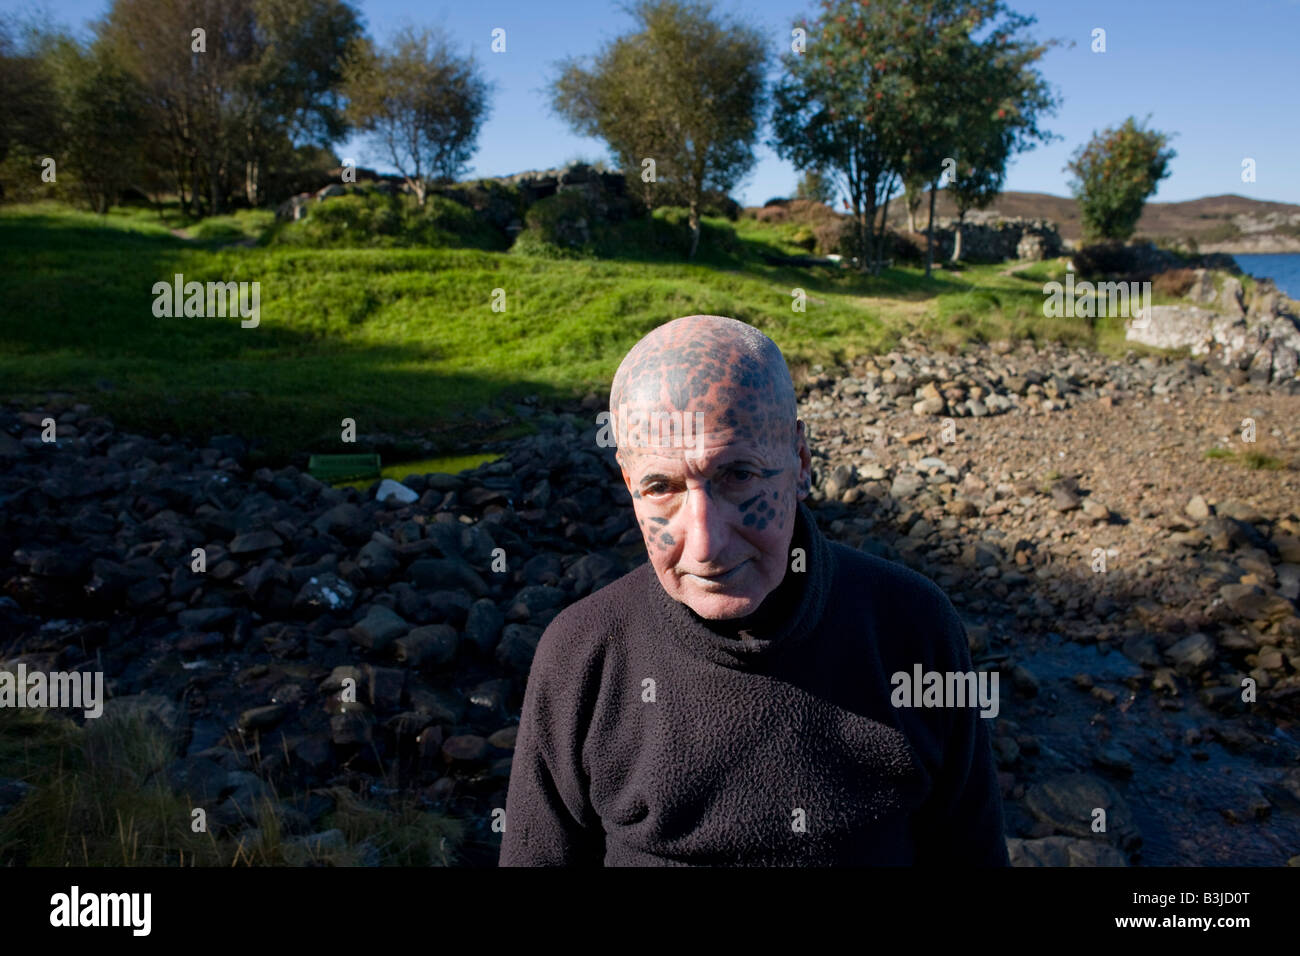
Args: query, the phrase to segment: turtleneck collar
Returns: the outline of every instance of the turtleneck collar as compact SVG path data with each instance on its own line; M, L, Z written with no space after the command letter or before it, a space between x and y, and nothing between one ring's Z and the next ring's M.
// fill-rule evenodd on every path
M794 571L788 567L782 583L769 595L755 612L743 618L724 621L707 621L668 595L652 572L648 577L655 604L664 617L666 630L689 650L721 665L741 669L758 669L776 656L800 644L818 625L825 607L833 574L831 551L810 510L800 501L790 547L804 549L806 571Z

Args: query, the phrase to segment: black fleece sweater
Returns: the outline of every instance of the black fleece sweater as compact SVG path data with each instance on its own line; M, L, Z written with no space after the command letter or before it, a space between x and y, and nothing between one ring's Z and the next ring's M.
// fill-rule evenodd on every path
M792 546L806 548L807 571L789 571L774 600L781 620L750 635L707 623L665 593L648 562L563 611L544 632L530 670L509 784L500 865L675 866L1008 865L1000 797L986 723L976 708L895 708L890 675L900 671L969 671L971 664L964 627L942 589L913 570L826 540L802 504Z

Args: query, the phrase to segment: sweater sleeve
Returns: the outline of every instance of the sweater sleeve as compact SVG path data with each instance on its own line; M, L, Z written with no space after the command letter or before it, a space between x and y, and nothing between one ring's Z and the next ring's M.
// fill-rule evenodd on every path
M604 829L589 800L589 783L583 767L582 747L599 684L599 674L591 661L583 661L575 635L565 624L571 617L563 613L554 620L540 639L527 682L508 788L505 826L498 866L604 866Z
M991 718L981 717L978 705L949 709L941 766L931 796L918 815L916 865L1010 866L1004 829L1003 808L989 730ZM943 667L956 671L973 671L965 627L946 595L941 595L942 647Z

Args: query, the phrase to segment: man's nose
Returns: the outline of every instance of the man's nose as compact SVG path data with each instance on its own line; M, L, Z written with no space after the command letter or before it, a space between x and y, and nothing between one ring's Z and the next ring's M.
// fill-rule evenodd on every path
M725 505L709 495L706 490L706 483L702 482L689 490L686 505L686 519L684 555L688 562L701 569L713 566L725 547L728 534L725 516Z

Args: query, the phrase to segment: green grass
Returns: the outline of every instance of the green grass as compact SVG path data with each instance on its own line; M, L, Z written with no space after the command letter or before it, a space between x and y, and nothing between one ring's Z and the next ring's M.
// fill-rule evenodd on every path
M1250 470L1285 470L1288 466L1284 461L1268 454L1255 450L1239 452L1223 447L1213 447L1204 453L1205 459L1226 460L1233 461Z
M6 776L22 780L34 788L11 810L0 816L0 866L108 866L357 865L365 859L362 843L373 846L379 866L456 865L465 835L465 824L457 818L421 809L406 797L393 806L366 801L341 787L331 791L336 807L322 822L322 828L340 828L346 845L316 854L283 833L271 799L263 799L253 811L252 828L238 834L192 831L192 803L165 784L167 766L178 755L175 744L156 722L105 715L81 725L49 711L0 708L0 764Z
M409 475L414 474L422 475L436 473L455 474L473 469L485 463L497 460L501 455L489 453L478 453L442 457L405 462L390 466L386 466L381 469L381 479L388 478L400 482ZM352 487L364 491L373 484L374 479L334 483L338 487Z
M835 362L889 349L908 331L935 345L958 346L970 340L1031 337L1123 350L1123 330L1118 320L1047 319L1042 316L1042 263L1008 276L1003 265L967 266L958 274L899 267L869 278L836 268L799 269L766 265L762 252L796 250L780 234L752 221L709 220L698 262L685 263L661 249L636 249L635 230L622 235L624 258L556 258L474 248L299 248L276 241L250 247L171 235L176 222L138 208L99 217L44 203L0 209L0 253L7 264L0 281L0 370L3 398L35 403L50 391L68 392L129 428L196 438L229 431L254 439L261 459L276 463L295 455L366 450L340 442L341 419L355 418L358 433L447 432L439 453L465 451L470 427L510 420L509 403L532 393L545 401L604 391L625 351L646 332L670 318L693 313L729 314L763 329L781 346L791 365ZM237 318L155 318L152 287L177 273L189 280L260 282L260 326L242 329ZM254 236L267 213L252 212L189 226L195 236ZM796 287L808 294L806 313L790 309ZM506 311L491 310L494 289L504 289Z

